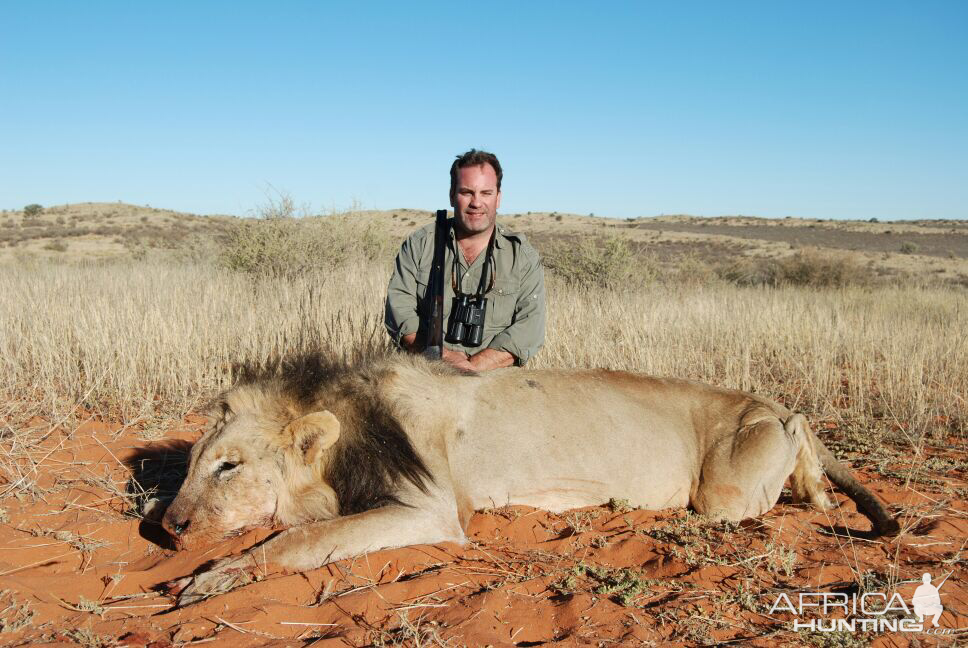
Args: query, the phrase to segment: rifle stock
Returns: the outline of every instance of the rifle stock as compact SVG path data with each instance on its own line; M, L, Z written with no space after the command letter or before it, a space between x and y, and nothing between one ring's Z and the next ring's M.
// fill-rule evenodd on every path
M420 328L425 331L424 346L423 354L432 359L441 359L443 349L443 326L444 270L445 250L447 235L447 210L437 210L436 215L436 222L434 244L434 254L430 277L430 281L426 298L428 306L425 310L427 314L427 323Z

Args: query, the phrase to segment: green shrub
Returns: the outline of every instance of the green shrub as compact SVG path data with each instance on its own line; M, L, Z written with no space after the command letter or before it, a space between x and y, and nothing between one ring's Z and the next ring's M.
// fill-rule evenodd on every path
M24 216L29 218L34 217L40 215L43 211L42 205L38 204L29 204L23 208Z
M900 252L903 254L914 254L918 252L920 248L916 243L910 242L904 242L900 247Z
M714 267L695 254L686 254L678 258L673 268L665 278L668 282L683 285L695 286L706 285L717 282L719 278Z
M869 284L873 279L869 269L859 265L849 256L833 253L829 254L812 251L803 251L780 259L768 258L742 258L717 270L721 279L740 285L761 286L801 286L822 288Z
M63 240L59 239L55 239L47 243L43 247L43 249L58 252L66 252L68 248L67 244Z
M380 260L389 258L395 246L394 242L374 225L349 216L298 218L283 217L242 220L230 232L220 255L220 263L229 269L267 277L296 277L312 271L333 269L355 259Z
M544 265L567 284L584 288L607 289L638 288L654 281L658 273L654 259L635 251L628 240L615 236L600 238L584 237L578 244L557 242L542 255Z

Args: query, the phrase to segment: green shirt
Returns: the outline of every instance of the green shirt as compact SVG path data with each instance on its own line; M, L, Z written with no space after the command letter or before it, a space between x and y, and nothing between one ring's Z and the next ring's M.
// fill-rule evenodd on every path
M473 347L443 341L445 348L473 354L485 348L503 350L512 354L520 366L525 363L543 346L545 323L545 294L543 270L537 253L522 235L511 232L497 224L493 254L495 277L493 286L486 296L488 300L481 346ZM394 271L388 286L385 311L385 323L388 333L398 345L402 336L417 332L427 289L433 261L435 222L418 229L405 240L396 258ZM486 249L469 266L454 238L453 219L449 219L449 239L445 248L443 317L445 337L454 295L452 281L455 253L459 262L460 291L468 295L477 292L486 257Z

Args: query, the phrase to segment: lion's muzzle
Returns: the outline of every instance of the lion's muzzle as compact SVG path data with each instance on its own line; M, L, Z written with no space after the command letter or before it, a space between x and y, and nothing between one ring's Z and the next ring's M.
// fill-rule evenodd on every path
M193 524L194 513L198 513L185 506L177 497L165 513L161 521L162 526L180 547L185 544L186 535L191 527L193 533L198 530L198 524Z
M182 518L171 515L165 515L162 521L162 526L173 538L178 545L182 544L182 537L192 524L190 518Z

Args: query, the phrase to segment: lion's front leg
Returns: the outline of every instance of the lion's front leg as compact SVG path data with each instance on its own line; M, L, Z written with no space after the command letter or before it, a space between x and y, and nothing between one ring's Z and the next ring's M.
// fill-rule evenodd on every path
M431 544L450 541L462 543L465 539L453 508L438 513L432 504L421 503L413 507L391 505L358 514L308 524L286 530L260 546L250 550L260 562L268 562L290 570L304 570L319 567L328 563L382 549L421 544Z
M218 561L208 570L195 575L182 578L170 583L170 591L178 595L176 607L183 607L226 592L255 580L255 574L258 567L251 553L247 551L241 555L229 557Z
M178 605L184 606L249 583L268 564L290 571L298 571L316 568L328 563L382 549L421 544L431 544L449 541L463 543L465 538L458 522L455 510L435 511L397 505L392 505L362 513L308 524L286 530L267 541L248 550L240 556L219 561L212 569L179 582L189 582L179 594Z

